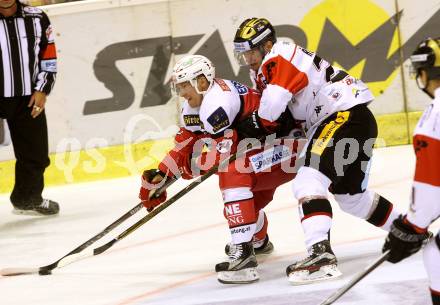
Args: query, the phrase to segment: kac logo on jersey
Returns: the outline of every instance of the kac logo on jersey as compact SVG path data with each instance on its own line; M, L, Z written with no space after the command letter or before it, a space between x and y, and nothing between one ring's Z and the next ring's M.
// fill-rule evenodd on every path
M248 90L247 86L244 85L238 82L231 80L231 82L237 90L237 91L239 94L240 95L244 95L248 93Z

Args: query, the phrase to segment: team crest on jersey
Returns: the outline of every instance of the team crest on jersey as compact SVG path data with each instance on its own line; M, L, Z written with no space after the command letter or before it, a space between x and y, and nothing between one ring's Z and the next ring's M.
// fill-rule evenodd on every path
M428 142L423 140L417 139L415 139L415 143L414 147L415 147L414 149L416 154L421 150L428 147Z
M195 115L195 114L193 115L184 115L183 118L184 124L187 126L200 126L200 119L199 115Z
M338 101L342 96L342 93L338 91L337 91L334 89L333 89L329 92L328 96L334 101Z
M231 80L231 82L237 90L239 94L240 95L244 95L248 93L248 89L247 86L244 85L238 82Z
M218 107L207 119L207 120L211 125L213 128L213 132L215 133L222 129L222 128L226 127L230 125L229 119L226 112L225 111L222 107Z
M267 72L267 79L269 83L273 78L274 70L276 66L277 65L275 61L272 61L265 64L266 74Z

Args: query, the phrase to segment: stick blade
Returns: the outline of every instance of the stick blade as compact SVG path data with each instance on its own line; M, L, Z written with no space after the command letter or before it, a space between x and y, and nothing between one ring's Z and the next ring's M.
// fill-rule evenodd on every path
M25 275L38 274L39 272L39 268L5 268L0 270L0 275L3 276L14 276Z

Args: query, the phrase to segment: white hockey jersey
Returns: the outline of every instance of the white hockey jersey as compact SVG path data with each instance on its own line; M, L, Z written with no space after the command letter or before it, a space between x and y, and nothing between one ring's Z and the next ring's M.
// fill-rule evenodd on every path
M259 92L237 82L223 79L215 79L212 87L205 95L202 103L200 107L194 108L190 107L187 101L184 101L181 113L181 126L192 132L205 132L213 135L220 134L234 123L234 121L242 116L244 117L253 111L258 109L260 98Z
M271 122L276 121L288 106L293 116L296 120L306 121L306 129L310 128L332 114L338 111L346 110L358 104L371 102L374 98L367 86L361 81L332 66L315 54L295 44L284 41L279 41L273 45L272 50L264 57L263 62L256 76L255 82L258 89L262 92L261 103L258 113L260 117Z
M440 87L435 92L435 98L431 104L426 108L414 131L413 140L413 145L416 156L416 166L413 187L412 200L407 218L411 223L421 229L426 229L436 218L440 217L440 116Z

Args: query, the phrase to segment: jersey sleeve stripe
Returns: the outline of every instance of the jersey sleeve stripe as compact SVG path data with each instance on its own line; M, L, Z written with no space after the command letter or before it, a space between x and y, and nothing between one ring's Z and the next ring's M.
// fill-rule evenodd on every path
M297 47L297 46L296 44L292 55L289 61L292 62L293 59L296 53Z

